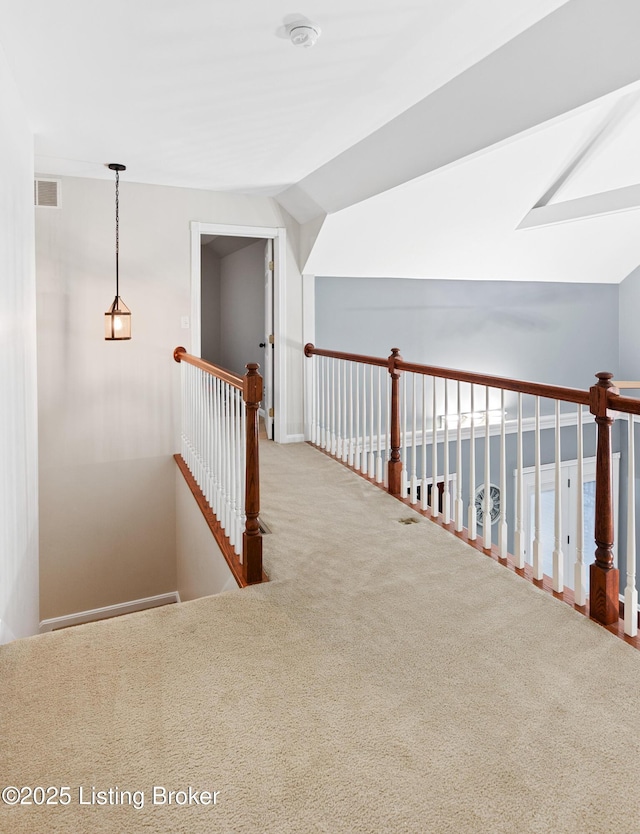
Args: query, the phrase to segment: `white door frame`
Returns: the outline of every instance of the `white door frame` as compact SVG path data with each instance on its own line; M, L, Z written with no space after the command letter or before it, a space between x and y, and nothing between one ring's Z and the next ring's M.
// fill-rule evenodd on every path
M274 438L276 442L286 442L286 352L284 348L285 333L286 239L286 229L278 227L260 227L206 223L193 220L190 225L191 233L191 341L190 352L194 355L201 357L201 263L200 250L202 234L272 239L274 243L273 303L274 333L273 389L274 413Z
M535 465L523 469L523 520L525 546L527 550L526 560L530 565L533 560L533 554L529 552L529 544L534 534L534 521L531 515L531 498L535 489ZM613 452L612 457L612 497L614 521L614 539L613 546L614 566L618 567L618 536L620 452ZM565 579L569 577L568 587L573 588L573 568L575 552L575 530L565 528L565 523L563 519L563 539L562 543L566 561L564 568ZM547 486L555 489L555 463L540 465L541 487ZM585 457L583 461L583 482L595 480L596 466L596 457ZM584 541L584 561L588 568L594 558L595 544L592 537L590 541ZM561 461L562 485L566 484L568 473L576 470L577 460ZM562 510L572 517L576 510L573 502L568 506L563 499ZM566 538L568 534L573 536L570 548L566 548ZM514 470L514 486L518 471ZM577 475L572 476L577 484Z

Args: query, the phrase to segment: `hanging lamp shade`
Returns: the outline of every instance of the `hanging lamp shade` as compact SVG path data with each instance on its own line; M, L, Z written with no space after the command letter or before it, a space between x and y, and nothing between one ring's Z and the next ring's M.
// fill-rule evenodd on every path
M126 166L112 162L108 167L115 172L115 226L116 230L115 239L116 274L116 294L113 302L105 314L105 340L126 340L131 339L131 312L119 296L119 172L126 170Z
M109 309L105 314L105 340L125 340L131 338L131 312L118 295L117 295Z

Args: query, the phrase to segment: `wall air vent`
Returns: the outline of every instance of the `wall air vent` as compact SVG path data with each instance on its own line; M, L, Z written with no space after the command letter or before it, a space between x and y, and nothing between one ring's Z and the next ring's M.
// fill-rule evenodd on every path
M34 182L34 203L37 207L60 208L61 200L61 181L56 179L47 179L37 178Z

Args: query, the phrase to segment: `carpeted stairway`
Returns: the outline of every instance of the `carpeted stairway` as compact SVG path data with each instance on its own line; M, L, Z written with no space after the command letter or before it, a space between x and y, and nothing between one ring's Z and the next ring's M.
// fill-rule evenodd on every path
M265 537L266 568L273 580L269 584L15 642L0 648L0 786L70 786L70 805L0 807L1 834L134 834L140 833L229 834L509 834L529 832L627 834L640 831L640 792L634 782L640 759L640 653L424 519L409 525L397 523L412 511L307 445L279 447L262 443L262 513L273 534ZM153 804L153 786L169 790L219 791L215 806ZM142 791L144 807L91 804L91 791Z

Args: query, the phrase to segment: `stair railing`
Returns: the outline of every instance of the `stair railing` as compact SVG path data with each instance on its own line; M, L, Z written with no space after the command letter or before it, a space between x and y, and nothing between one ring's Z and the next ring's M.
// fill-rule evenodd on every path
M610 373L596 373L597 383L588 390L549 385L406 362L395 347L386 358L324 350L307 343L304 354L311 359L311 400L307 404L311 443L414 507L476 546L492 553L541 585L550 581L543 570L551 555L550 589L588 611L590 617L607 626L619 622L619 571L614 565L614 522L611 430L616 412L626 412L629 420L627 510L627 571L625 633L635 637L638 628L637 595L635 588L635 464L633 455L634 415L640 414L639 400L620 396ZM583 537L585 450L595 459L595 558L589 569L589 599ZM563 443L576 449L578 483L572 498L573 529L563 529ZM542 530L543 482L553 470L553 553L549 554L550 531ZM507 506L507 448L515 461L512 506ZM524 463L529 455L534 475L533 494L524 495ZM565 584L564 549L568 538L574 545L575 559ZM532 541L526 543L524 526L525 500L532 519ZM513 417L507 421L507 397ZM483 530L478 544L478 527Z
M174 350L174 360L181 364L181 455L176 457L184 475L187 469L214 516L211 526L222 551L239 583L244 585L262 582L262 537L258 519L260 507L258 432L258 409L262 398L263 382L256 364L246 364L247 374L242 377L187 353L185 348L179 347Z

